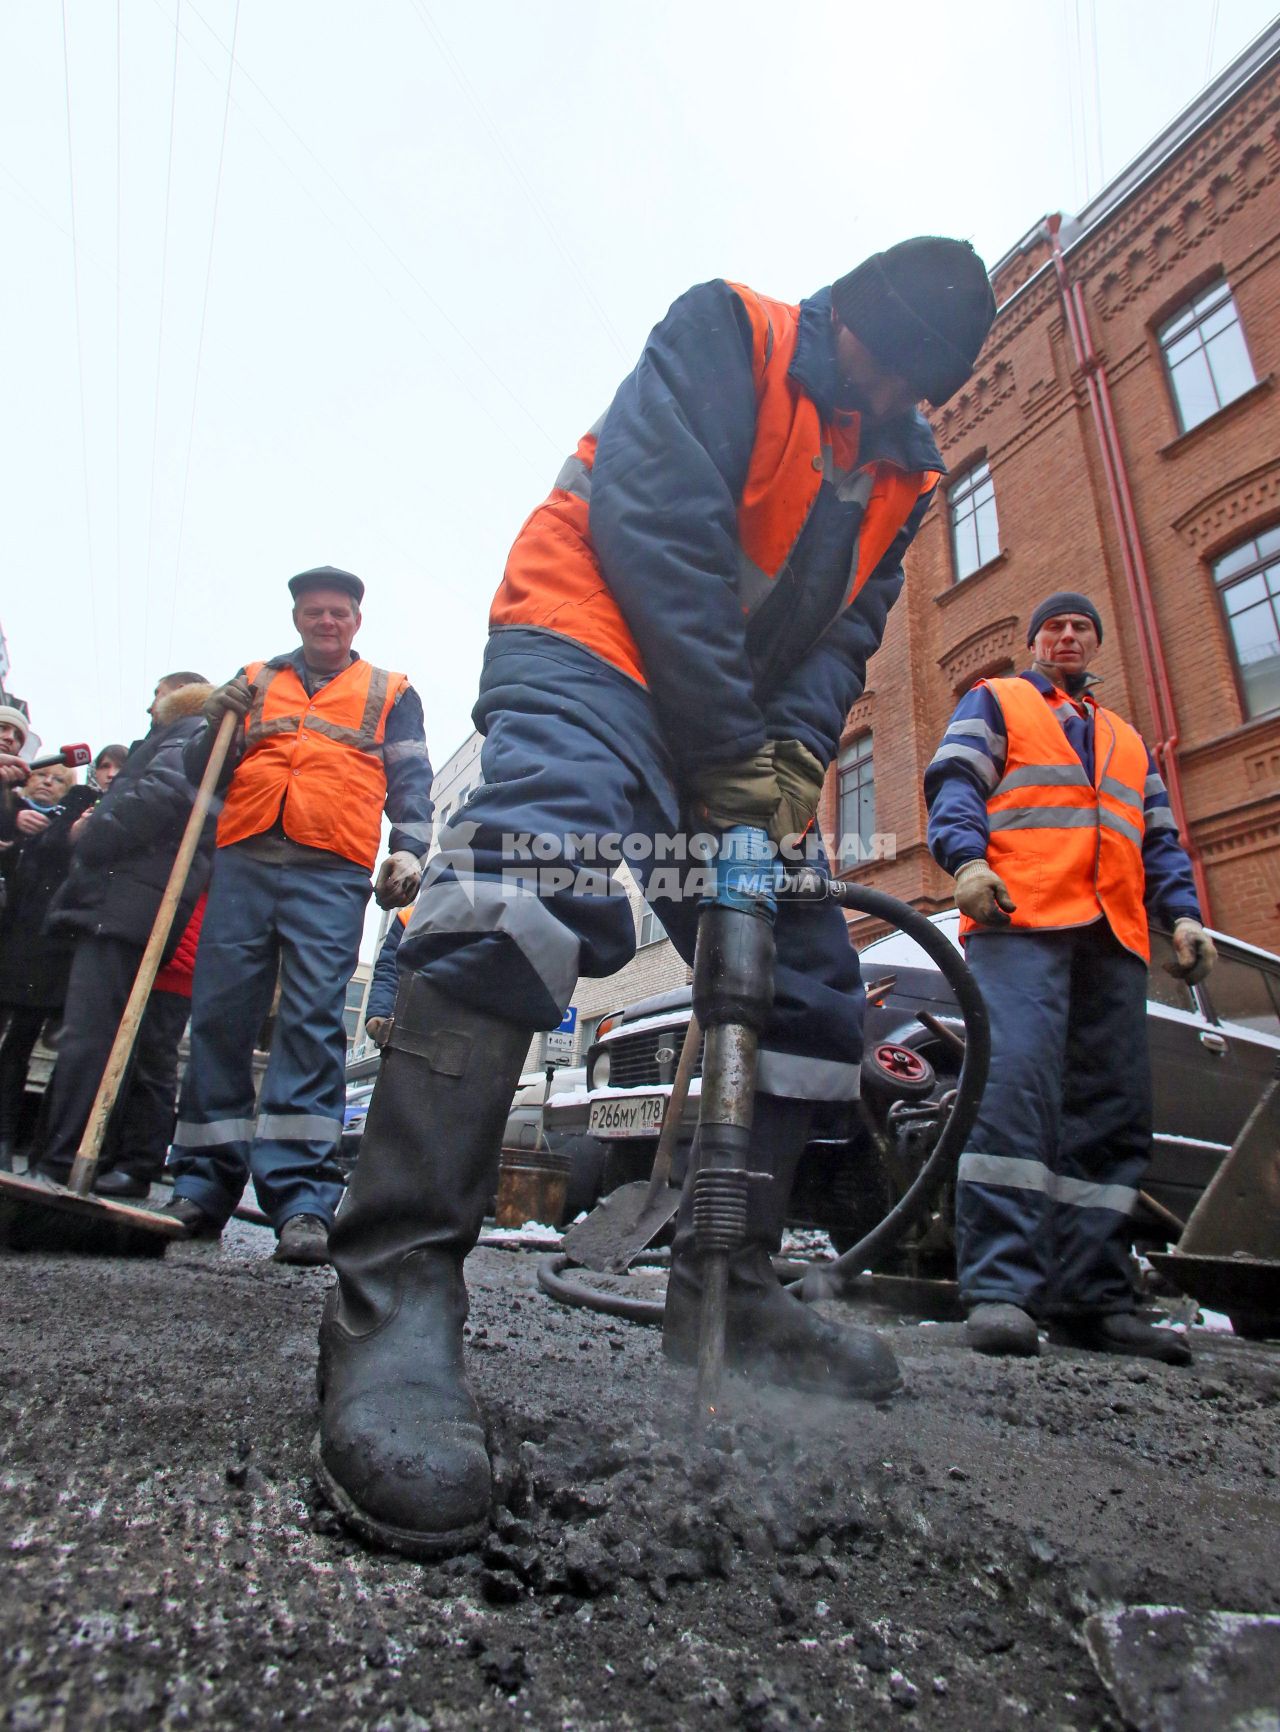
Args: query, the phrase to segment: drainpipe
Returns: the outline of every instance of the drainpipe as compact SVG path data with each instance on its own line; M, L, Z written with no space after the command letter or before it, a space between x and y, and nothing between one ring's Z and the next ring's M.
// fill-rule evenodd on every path
M1207 881L1202 861L1190 837L1177 754L1180 736L1169 676L1158 628L1142 541L1115 418L1105 365L1094 345L1081 286L1069 277L1060 240L1061 214L1053 214L1046 223L1067 326L1077 363L1083 372L1100 447L1108 493L1119 538L1126 587L1137 630L1147 694L1159 737L1153 752L1169 793L1171 810L1189 856L1203 919L1211 921Z

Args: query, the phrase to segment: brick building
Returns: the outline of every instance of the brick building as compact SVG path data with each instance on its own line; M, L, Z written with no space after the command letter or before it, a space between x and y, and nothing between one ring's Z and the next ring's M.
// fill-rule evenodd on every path
M1193 853L1212 925L1280 950L1280 398L1280 24L1262 35L1077 217L1042 220L992 270L999 313L972 380L933 420L949 474L907 561L907 584L848 725L820 813L828 842L877 832L896 836L896 857L857 861L846 851L846 871L930 911L951 903L951 881L927 855L921 779L955 701L979 676L1013 672L1026 664L1025 625L1034 602L1057 588L1083 588L1099 605L1107 631L1097 665L1104 701L1133 720L1157 752Z

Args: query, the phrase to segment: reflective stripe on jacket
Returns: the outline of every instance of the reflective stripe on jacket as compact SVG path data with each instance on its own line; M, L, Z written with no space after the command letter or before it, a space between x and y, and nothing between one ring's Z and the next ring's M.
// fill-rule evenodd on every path
M988 798L988 863L1006 884L1017 907L1010 921L1015 928L1058 929L1082 925L1105 916L1120 943L1147 962L1150 953L1144 899L1144 796L1149 754L1138 732L1117 714L1091 702L1095 725L1092 783L1047 699L1026 680L1011 677L981 682L995 697L1004 719L1007 742L1004 772ZM974 922L961 918L961 937L976 929Z
M808 650L856 599L920 501L938 483L939 470L909 471L884 458L857 465L858 416L826 415L792 375L802 308L763 298L744 286L729 284L751 332L751 368L755 391L755 425L745 480L737 499L737 599L747 622L758 614L784 572L803 585L805 573L790 572L789 564L825 481L843 501L861 506L845 584L815 628ZM604 418L583 437L561 470L550 495L526 521L513 548L490 614L490 628L533 627L570 637L642 685L649 683L643 657L597 557L589 525L593 467ZM637 450L636 465L652 462L652 454ZM671 534L682 534L673 515Z
M243 755L227 790L217 832L218 846L227 846L271 829L280 819L286 835L295 842L341 855L371 870L376 861L387 789L383 750L388 715L410 682L404 674L383 670L359 658L310 696L293 666L251 662L244 671L255 690L254 703L245 719Z

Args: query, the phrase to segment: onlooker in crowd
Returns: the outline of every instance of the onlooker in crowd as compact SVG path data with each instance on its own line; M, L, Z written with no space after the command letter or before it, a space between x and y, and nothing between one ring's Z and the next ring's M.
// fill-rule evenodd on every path
M161 679L149 710L154 726L133 748L100 805L77 825L73 863L50 917L49 928L75 940L59 1055L38 1132L34 1161L42 1175L60 1181L67 1179L195 797L183 764L184 748L202 728L201 711L213 688L197 674L182 671ZM173 1118L177 1048L187 1021L189 988L159 976L144 1016L103 1159L98 1190L117 1197L142 1197L161 1168ZM207 882L214 843L214 820L210 818L188 876L171 933L167 957L176 961L180 949L193 954L199 926L192 913Z
M72 852L71 830L78 815L94 803L93 791L75 784L75 771L58 765L31 771L20 788L8 791L0 805L0 863L8 892L0 923L0 1018L8 1018L0 1050L0 1170L10 1170L30 1055L47 1017L61 1008L65 996L72 943L66 935L45 933L44 922L52 899L66 876Z
M120 743L113 743L102 748L94 762L92 769L92 780L101 794L105 794L109 789L116 776L123 767L129 754L129 748Z
M208 701L205 728L186 749L187 775L198 781L222 717L228 710L246 719L227 767L208 906L194 978L191 1045L171 1159L176 1191L169 1211L194 1235L215 1238L238 1203L248 1174L279 1238L277 1261L312 1265L326 1261L328 1230L343 1188L336 1157L343 1122L346 989L355 967L385 809L391 821L390 853L378 873L376 893L381 906L400 906L414 899L431 836L430 771L420 701L405 675L373 667L351 651L365 586L353 574L325 566L290 579L299 647L265 662L252 662ZM280 996L270 1060L255 1113L251 1052L279 974Z
M27 773L27 766L20 756L29 736L29 723L21 711L10 705L0 705L0 786L16 784L24 780Z

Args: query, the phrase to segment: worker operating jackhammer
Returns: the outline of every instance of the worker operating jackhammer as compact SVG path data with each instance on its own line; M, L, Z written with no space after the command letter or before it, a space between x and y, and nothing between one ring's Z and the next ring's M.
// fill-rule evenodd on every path
M776 842L808 832L839 737L903 581L902 561L944 468L918 401L945 402L969 377L995 311L985 266L968 244L924 236L897 244L796 306L719 279L689 290L651 333L638 363L518 535L494 604L474 723L485 736L482 784L449 823L401 945L401 985L357 1165L329 1244L338 1279L322 1320L316 1472L323 1491L357 1534L416 1556L434 1556L478 1541L489 1517L490 1471L481 1416L466 1382L462 1337L468 1305L462 1264L480 1229L509 1104L533 1033L558 1025L579 975L608 976L634 954L634 917L612 870L625 856L681 955L692 960L705 870L690 854L690 834L762 828ZM751 1379L878 1400L900 1381L892 1353L872 1332L836 1329L782 1289L770 1264L815 1103L857 1098L863 998L857 961L838 907L778 907L773 1002L759 1039L745 1234L728 1261L725 1362ZM676 1225L663 1348L682 1365L697 1356L702 1270L688 1197Z

